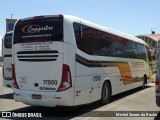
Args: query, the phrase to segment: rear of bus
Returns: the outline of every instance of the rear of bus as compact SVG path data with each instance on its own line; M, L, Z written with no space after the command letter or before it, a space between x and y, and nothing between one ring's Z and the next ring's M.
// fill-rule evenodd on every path
M159 106L160 108L160 53L159 51L157 58L157 64L156 77L156 88L155 86L156 92L156 102L157 106Z
M73 97L74 91L72 84L72 79L73 75L70 70L76 66L70 66L67 58L70 51L64 48L70 48L71 44L68 43L64 31L68 31L67 27L64 27L66 23L64 23L64 15L56 15L54 16L38 16L19 20L16 24L14 29L13 50L12 69L13 81L14 99L23 103L33 105L53 107L58 105L67 106L73 106Z
M12 87L12 70L11 66L12 58L12 33L14 32L7 32L3 38L2 41L2 48L3 64L3 85L6 87Z

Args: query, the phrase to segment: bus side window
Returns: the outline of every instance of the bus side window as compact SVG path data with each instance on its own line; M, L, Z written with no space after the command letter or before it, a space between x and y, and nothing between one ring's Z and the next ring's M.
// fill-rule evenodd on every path
M83 36L82 31L82 26L79 26L79 35L77 43L78 41L78 45L80 45L82 41Z
M79 23L73 23L74 32L77 46L79 49L81 42L82 44L82 25Z

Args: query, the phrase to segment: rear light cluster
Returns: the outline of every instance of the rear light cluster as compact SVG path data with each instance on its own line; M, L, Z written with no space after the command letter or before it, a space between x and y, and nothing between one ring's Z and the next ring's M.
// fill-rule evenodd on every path
M157 80L156 83L156 93L160 93L160 80Z
M19 87L16 80L15 67L13 63L12 66L12 77L13 83L13 87L19 89Z
M64 91L72 87L72 82L71 78L70 69L68 65L64 64L63 63L63 67L62 76L61 83L57 91L57 92Z

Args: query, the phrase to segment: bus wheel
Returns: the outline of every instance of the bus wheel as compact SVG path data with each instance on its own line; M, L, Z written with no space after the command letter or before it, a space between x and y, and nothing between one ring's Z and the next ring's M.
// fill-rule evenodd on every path
M103 104L103 105L108 103L110 99L111 95L111 87L109 83L110 82L105 81L103 85L102 91L101 94L101 98L100 103Z
M145 88L145 84L147 84L147 77L148 76L144 75L143 80L142 88L144 89Z

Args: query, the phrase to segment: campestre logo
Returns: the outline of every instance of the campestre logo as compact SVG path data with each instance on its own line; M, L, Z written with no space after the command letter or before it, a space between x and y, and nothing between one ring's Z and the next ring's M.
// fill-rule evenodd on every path
M31 25L27 25L22 28L22 32L24 33L28 33L33 34L38 33L42 31L49 31L53 30L53 26L45 25L47 26L42 26L34 24L29 24Z

